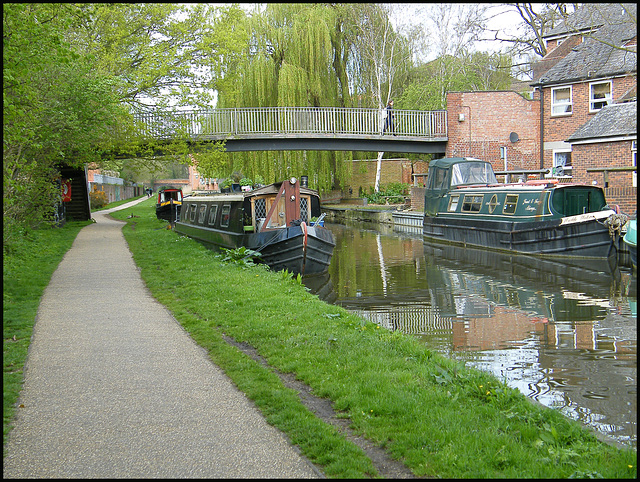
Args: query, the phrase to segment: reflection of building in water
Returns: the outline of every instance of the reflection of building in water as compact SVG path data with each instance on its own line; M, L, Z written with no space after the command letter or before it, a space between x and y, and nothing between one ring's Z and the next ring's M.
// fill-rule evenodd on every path
M467 317L463 320L453 323L453 351L485 350L509 347L529 337L532 330L536 330L536 324L545 322L540 318L534 318L521 311L499 306L494 306L491 317Z

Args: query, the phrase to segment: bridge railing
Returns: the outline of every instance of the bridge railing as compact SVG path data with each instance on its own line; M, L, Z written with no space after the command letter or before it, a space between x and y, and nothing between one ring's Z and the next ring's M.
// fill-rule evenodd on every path
M377 109L318 107L275 107L273 108L239 108L200 110L166 111L138 114L136 118L144 136L166 139L180 135L202 139L223 139L230 136L247 136L301 134L336 135L356 135L373 136L387 134L435 139L447 138L447 112L443 111L394 110L393 129L389 128L385 129L386 111Z

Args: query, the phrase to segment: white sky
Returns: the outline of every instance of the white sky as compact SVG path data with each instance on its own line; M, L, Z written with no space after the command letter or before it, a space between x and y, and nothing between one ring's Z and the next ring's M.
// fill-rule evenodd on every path
M396 25L401 24L417 25L427 33L431 44L437 43L440 35L428 13L432 4L413 4L393 4L393 8L399 13L392 20ZM523 21L519 14L510 7L503 4L483 4L488 8L486 14L488 18L486 26L491 29L501 30L501 37L516 35ZM503 43L493 40L475 43L477 50L488 51L499 51L507 46ZM460 9L469 4L451 3L451 9ZM436 55L431 47L426 60L432 60ZM486 33L485 38L492 38L493 33ZM535 6L540 4L533 4Z

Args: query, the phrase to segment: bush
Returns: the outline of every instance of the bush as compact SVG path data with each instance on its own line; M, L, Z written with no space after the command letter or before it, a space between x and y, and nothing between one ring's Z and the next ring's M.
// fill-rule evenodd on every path
M369 204L399 204L404 202L404 197L408 195L410 188L410 184L400 183L390 183L385 186L380 186L380 189L377 193L373 192L365 196Z
M103 207L108 204L108 198L105 192L101 190L98 190L95 185L89 195L90 199L90 204L92 209L98 209Z

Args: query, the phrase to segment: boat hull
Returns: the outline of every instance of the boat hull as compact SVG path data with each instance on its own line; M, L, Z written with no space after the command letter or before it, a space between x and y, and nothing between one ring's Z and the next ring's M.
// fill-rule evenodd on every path
M260 233L246 234L244 245L248 248L260 252L262 261L275 271L285 270L302 275L321 273L327 271L331 260L335 243L332 233L325 228L306 225L270 230Z
M170 222L179 219L181 205L177 203L172 204L170 203L165 203L161 204L156 204L156 215L158 219L166 220Z
M262 253L259 261L266 264L275 271L287 270L293 273L302 275L323 273L328 269L335 245L333 234L328 229L312 226L297 226L268 230L258 233L238 233L179 222L175 225L175 231L197 240L207 247L213 249L234 249L244 247Z
M627 232L623 238L623 240L627 247L633 269L637 270L637 220L633 219L628 222Z
M596 212L546 221L514 222L457 218L445 216L425 216L423 229L424 241L432 241L533 255L550 257L609 258L615 254L615 247L604 221L613 213L609 211Z

